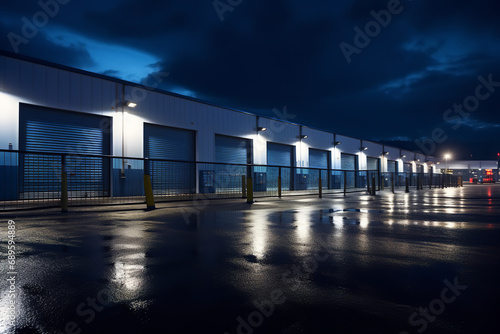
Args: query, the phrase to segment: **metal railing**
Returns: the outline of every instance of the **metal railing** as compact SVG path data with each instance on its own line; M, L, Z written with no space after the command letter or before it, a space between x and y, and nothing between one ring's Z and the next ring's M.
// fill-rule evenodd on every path
M30 152L22 151L0 150L0 210L8 210L47 207L90 205L104 205L146 203L145 175L150 176L152 194L155 202L224 198L247 198L251 189L251 197L260 197L317 194L317 195L366 191L372 194L380 190L394 190L403 187L421 189L425 186L435 188L459 186L461 181L452 175L432 174L382 173L374 170L362 171L352 171L314 168L205 162L194 162L174 160L137 158L96 155Z

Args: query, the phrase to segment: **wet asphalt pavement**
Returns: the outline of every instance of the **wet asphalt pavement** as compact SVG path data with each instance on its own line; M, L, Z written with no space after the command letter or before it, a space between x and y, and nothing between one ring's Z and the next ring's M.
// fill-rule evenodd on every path
M391 333L497 333L500 313L500 185L473 185L455 189L437 189L394 194L330 196L320 199L312 197L289 197L281 199L260 199L251 206L239 200L158 204L158 210L147 212L140 206L73 208L66 214L51 210L0 213L1 289L0 333ZM7 251L8 219L16 221L16 260L15 297L8 293L13 281L8 281ZM9 302L14 299L16 308L15 327L8 317Z

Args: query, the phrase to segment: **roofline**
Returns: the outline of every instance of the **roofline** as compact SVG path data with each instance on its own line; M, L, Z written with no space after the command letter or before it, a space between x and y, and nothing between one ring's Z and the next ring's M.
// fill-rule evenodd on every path
M290 121L272 117L264 116L238 109L217 104L213 102L184 95L152 87L146 85L117 78L64 65L45 60L0 49L0 55L3 56L50 67L88 76L105 80L127 86L145 88L150 91L195 102L244 114L251 116L264 118L310 129L325 132L334 135L334 134L358 140L362 140L383 146L403 150L402 148L387 145L373 141L341 134L327 130L296 123ZM431 157L435 156L427 155L417 151L405 150L406 151Z

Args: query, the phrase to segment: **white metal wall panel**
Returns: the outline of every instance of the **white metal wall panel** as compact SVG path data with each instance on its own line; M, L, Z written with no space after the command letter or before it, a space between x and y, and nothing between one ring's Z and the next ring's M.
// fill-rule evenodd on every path
M82 111L87 112L93 111L92 110L92 100L93 96L92 95L92 78L88 76L81 76L81 83L82 87L81 92L81 99L82 103L81 105Z
M379 157L383 154L382 153L383 146L380 144L368 141L363 141L363 146L367 147L367 150L363 153L368 157Z
M58 74L58 107L61 109L71 109L70 102L70 89L71 85L69 72L63 71L59 71Z
M19 62L11 58L6 58L5 63L5 80L6 84L5 91L10 94L16 96L22 96L22 93L20 89L20 83Z
M25 96L33 96L34 89L33 76L33 69L34 65L31 63L23 62L19 64L19 71L20 79L19 83L20 87L19 87L21 92L22 91Z
M0 57L0 92L5 91L6 91L6 87L5 78L6 75L5 70L5 64L6 58L1 56Z
M341 144L337 146L337 149L342 152L351 154L355 154L359 153L359 149L361 145L360 140L358 139L340 135L336 135L336 140L341 142Z
M46 86L44 87L45 91L45 103L42 104L45 106L49 106L60 109L58 102L59 91L58 82L58 72L60 71L54 68L47 67L46 78Z
M400 150L397 148L385 146L385 151L388 152L388 155L385 156L390 160L395 160L400 159Z

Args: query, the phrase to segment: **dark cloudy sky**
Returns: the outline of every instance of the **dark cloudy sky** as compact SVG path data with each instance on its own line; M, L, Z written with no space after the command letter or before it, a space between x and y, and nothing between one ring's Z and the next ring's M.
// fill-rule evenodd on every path
M3 1L0 10L0 49L137 82L153 72L170 72L169 77L161 88L270 117L274 108L282 109L286 105L289 113L296 114L295 122L366 139L389 141L400 140L402 145L415 147L415 139L426 143L427 152L438 156L449 150L458 158L467 157L495 160L500 148L500 4L498 0L427 0L377 1L220 0L216 11L213 0L195 1L141 0L59 0L58 9L53 5L55 0L41 0L51 4L47 9L51 15L44 16L39 1ZM441 131L435 153L427 139L436 131ZM25 26L34 20L39 26L36 35ZM465 99L467 108L453 110L453 104L462 105ZM384 26L376 22L373 13L379 13ZM358 31L367 32L373 37L359 35Z

